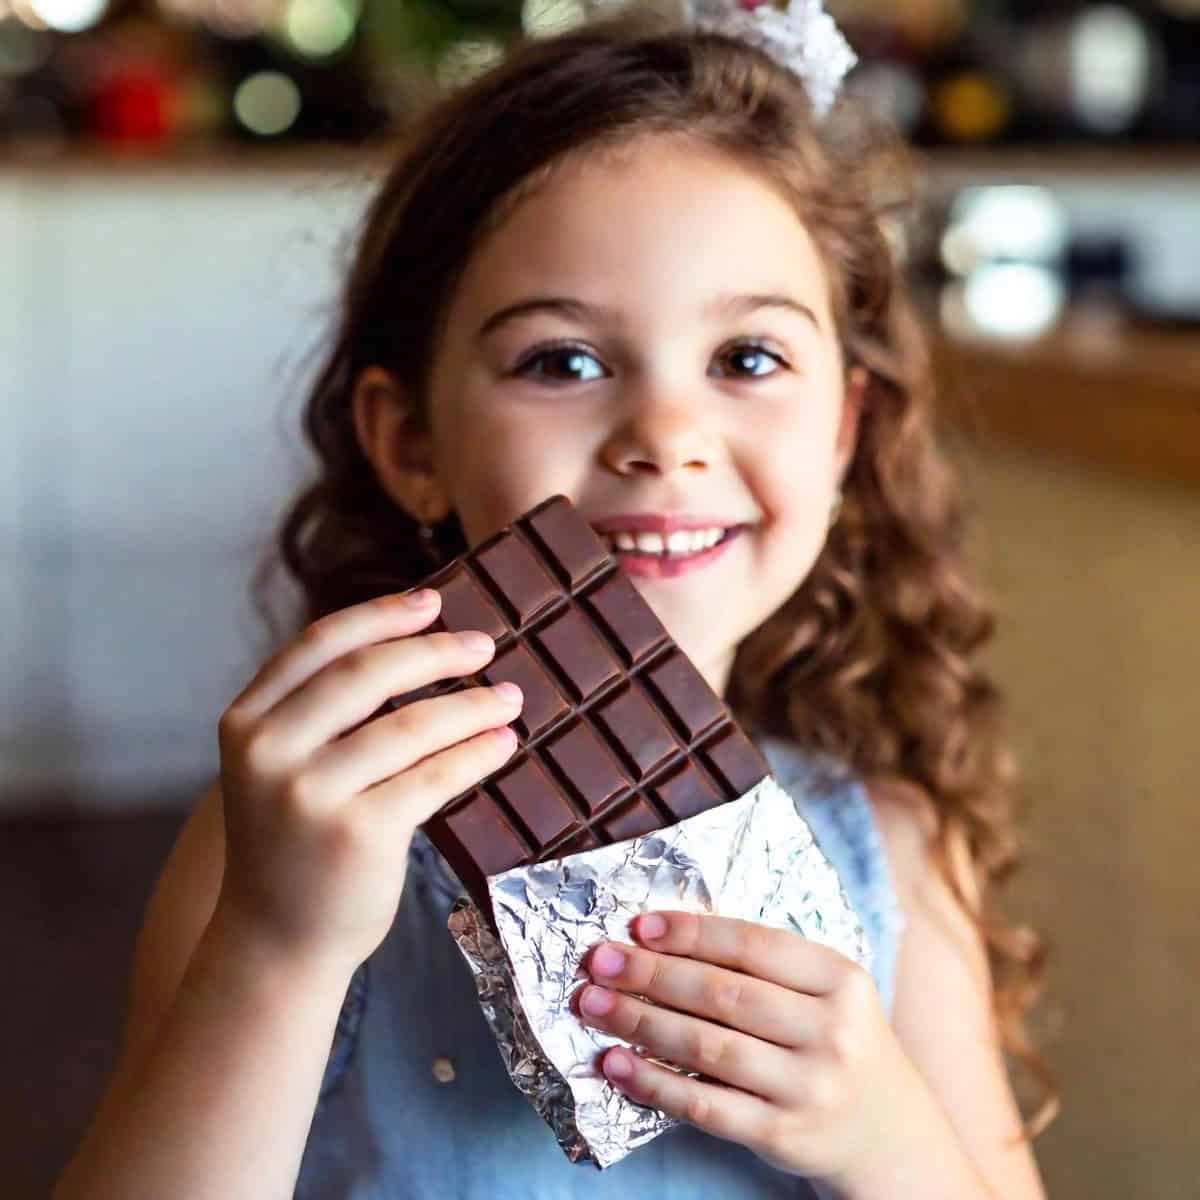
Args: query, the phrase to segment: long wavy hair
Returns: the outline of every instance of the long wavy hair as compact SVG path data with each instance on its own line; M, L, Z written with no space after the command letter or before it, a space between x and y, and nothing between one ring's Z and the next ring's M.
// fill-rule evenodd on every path
M653 16L615 18L572 33L519 45L501 65L439 102L400 140L390 169L367 209L344 286L334 335L308 396L303 425L319 462L319 474L282 516L276 550L259 567L253 593L269 625L268 580L281 563L300 586L305 622L373 596L410 587L467 546L453 514L433 530L432 542L384 492L355 438L351 398L361 370L376 363L390 370L419 405L414 420L426 430L429 368L449 300L472 251L546 176L585 155L648 135L686 139L759 173L788 196L823 257L845 361L869 372L856 452L845 479L843 507L818 560L795 594L739 647L726 699L746 726L831 754L865 776L899 776L930 797L938 817L937 857L953 890L980 928L989 950L997 1020L1005 1050L1031 1071L1042 1100L1026 1131L1034 1137L1052 1120L1058 1104L1054 1080L1026 1034L1025 1018L1041 989L1046 953L1036 933L1009 925L995 908L994 890L1017 866L1008 763L997 736L998 691L974 659L994 626L964 572L963 508L932 436L933 379L922 333L909 302L893 237L895 210L913 198L904 145L847 99L817 123L801 81L754 48L719 35L679 29Z

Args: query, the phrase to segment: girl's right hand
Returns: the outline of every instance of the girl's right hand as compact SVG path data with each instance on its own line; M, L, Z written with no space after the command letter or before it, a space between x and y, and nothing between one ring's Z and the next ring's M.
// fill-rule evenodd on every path
M405 876L409 845L416 828L450 799L501 766L516 748L516 735L507 725L518 716L523 698L516 686L474 687L415 702L364 724L388 699L424 685L479 671L495 653L492 639L481 633L412 635L427 627L441 610L438 592L387 595L319 619L265 665L219 719L221 781L226 827L226 865L216 911L242 935L296 958L331 964L348 974L379 945L394 920Z

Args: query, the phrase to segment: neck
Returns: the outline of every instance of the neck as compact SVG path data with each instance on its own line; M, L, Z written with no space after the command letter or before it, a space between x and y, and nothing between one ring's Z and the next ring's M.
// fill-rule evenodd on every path
M731 650L723 655L697 664L704 679L718 696L724 698L731 674L735 652Z

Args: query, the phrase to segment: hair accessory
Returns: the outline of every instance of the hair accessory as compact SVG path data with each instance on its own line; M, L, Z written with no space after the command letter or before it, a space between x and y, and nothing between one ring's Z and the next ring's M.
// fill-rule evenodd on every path
M688 20L697 29L730 35L757 46L799 77L804 84L817 117L824 117L833 105L845 75L859 60L820 0L791 0L786 9L777 8L770 0L683 0Z

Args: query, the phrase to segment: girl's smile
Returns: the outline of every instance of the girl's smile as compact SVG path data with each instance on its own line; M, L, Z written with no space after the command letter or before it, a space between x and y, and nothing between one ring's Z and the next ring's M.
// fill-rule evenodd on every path
M627 573L635 578L668 579L709 566L723 556L737 538L750 529L753 523L687 514L640 513L618 515L590 521L593 527L608 543L610 550Z

